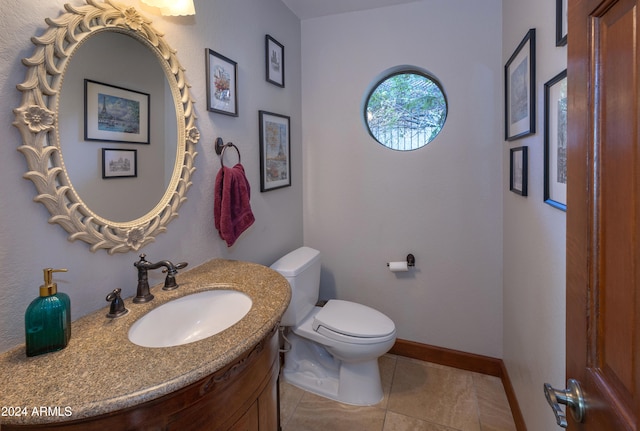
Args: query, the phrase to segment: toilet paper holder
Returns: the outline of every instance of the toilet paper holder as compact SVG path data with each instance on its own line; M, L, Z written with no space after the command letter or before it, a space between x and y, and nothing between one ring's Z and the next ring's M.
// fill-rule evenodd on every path
M408 268L409 267L414 267L415 265L415 258L413 254L409 253L406 258ZM390 265L389 261L388 263L387 261L387 267L391 266Z

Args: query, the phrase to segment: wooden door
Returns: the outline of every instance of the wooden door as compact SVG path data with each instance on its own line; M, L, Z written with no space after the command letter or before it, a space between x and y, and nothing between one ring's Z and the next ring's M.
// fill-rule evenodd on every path
M586 407L584 419L579 423L568 414L568 430L607 431L639 430L640 400L640 232L640 206L639 75L638 0L569 0L568 56L568 174L567 233L567 377L576 379L582 388Z

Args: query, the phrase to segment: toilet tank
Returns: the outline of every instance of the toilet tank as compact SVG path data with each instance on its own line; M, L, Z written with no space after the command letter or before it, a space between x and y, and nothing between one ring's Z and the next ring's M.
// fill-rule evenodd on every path
M302 247L293 251L282 257L270 266L271 268L278 272L286 278L290 285L292 294L291 301L281 320L281 326L295 326L303 320L311 311L317 302L319 293L319 286L321 267L320 251L309 247Z

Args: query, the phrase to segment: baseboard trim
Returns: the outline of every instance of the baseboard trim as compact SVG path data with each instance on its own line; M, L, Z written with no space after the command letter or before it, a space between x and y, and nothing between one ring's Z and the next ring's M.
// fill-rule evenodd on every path
M506 367L501 359L433 346L406 340L397 339L389 353L401 356L475 372L489 375L499 377L502 381L505 391L512 413L516 427L518 431L526 431L526 426L512 385Z
M526 427L522 413L519 406L515 392L510 379L504 362L500 359L502 372L501 376L500 376L509 402L512 413L516 427L518 431L526 431Z

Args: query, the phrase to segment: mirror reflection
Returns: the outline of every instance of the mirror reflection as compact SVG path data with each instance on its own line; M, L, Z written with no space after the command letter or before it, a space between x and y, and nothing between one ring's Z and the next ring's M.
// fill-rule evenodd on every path
M67 67L59 101L59 121L58 136L63 160L70 183L90 210L101 217L114 222L128 222L142 217L156 207L163 197L170 183L176 164L178 135L175 105L167 77L156 56L148 47L134 37L116 31L102 31L91 35L73 54Z
M67 233L70 241L80 240L88 244L92 253L103 248L110 254L137 250L154 241L178 215L178 210L185 201L195 168L196 146L200 138L190 87L176 53L149 21L133 7L113 2L86 0L87 4L79 7L67 4L60 17L45 20L49 26L42 35L30 38L34 45L33 54L22 62L27 68L24 81L16 87L22 92L21 104L14 111L16 117L13 123L21 132L23 143L18 149L26 158L27 170L24 177L32 181L36 189L35 201L42 203L50 213L49 223L59 224ZM94 121L85 128L85 82L92 82L91 89L95 97L94 106L88 105L87 119ZM108 152L111 159L108 175L103 175L102 152ZM99 99L101 92L115 98L106 102L104 116ZM118 138L109 141L107 137L120 134ZM119 109L116 103L123 103L126 109ZM134 140L129 133L138 135Z

